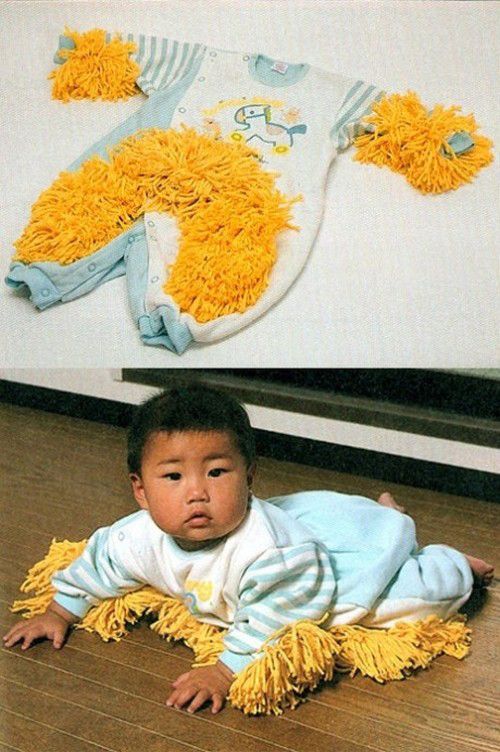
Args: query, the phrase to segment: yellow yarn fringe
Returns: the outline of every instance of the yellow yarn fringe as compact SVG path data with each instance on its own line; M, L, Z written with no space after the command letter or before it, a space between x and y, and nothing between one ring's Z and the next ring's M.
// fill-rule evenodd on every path
M286 626L272 635L261 648L261 656L236 675L229 692L230 704L248 714L281 714L285 708L293 708L305 699L304 692L314 689L321 681L332 679L335 669L353 675L358 672L379 682L403 679L418 668L427 668L433 659L442 654L461 659L468 655L471 639L471 629L465 625L465 616L457 615L446 622L432 615L415 623L401 622L388 629L376 629L353 625L323 626L328 617L326 613L320 621L301 620ZM181 640L195 652L195 666L214 664L223 650L225 630L198 621L182 603L147 585L123 596L105 600L93 607L76 627L91 632L97 632L103 640L119 640L128 633L127 625L134 624L145 614L156 614L156 620L149 627L169 641ZM36 591L34 597L15 601L11 609L28 618L45 611L55 592L49 581L56 571L65 567L82 552L86 542L53 541L46 557L31 568L21 588L21 592Z
M466 182L470 182L478 171L493 161L492 141L477 133L478 126L473 115L458 115L462 108L456 105L446 109L439 104L429 113L415 92L409 91L406 95L394 94L386 97L373 105L373 112L362 120L373 127L375 131L358 136L354 142L357 149L354 159L364 163L372 163L378 166L387 166L392 170L404 175L409 183L423 193L438 193L457 189ZM461 131L468 133L475 143L470 150L457 155L447 141L453 134Z
M268 278L277 257L276 236L284 229L299 229L290 223L292 205L302 197L287 198L275 188L276 174L262 170L254 150L244 145L218 141L184 126L179 130L147 129L125 139L108 151L109 163L96 154L74 172L62 172L50 187L41 193L31 210L30 222L16 243L16 259L25 263L53 261L68 265L97 251L128 228L146 211L167 212L177 219L181 237L177 258L166 273L165 291L173 297L182 312L189 312L200 324L230 313L241 313L256 303L268 285Z
M71 99L98 99L114 101L132 96L138 92L139 88L135 82L140 72L139 66L129 55L137 50L137 45L132 42L123 42L119 34L106 43L106 31L97 28L81 34L66 27L64 32L76 45L74 49L59 48L58 55L66 61L52 71L47 78L53 80L52 97L67 103Z

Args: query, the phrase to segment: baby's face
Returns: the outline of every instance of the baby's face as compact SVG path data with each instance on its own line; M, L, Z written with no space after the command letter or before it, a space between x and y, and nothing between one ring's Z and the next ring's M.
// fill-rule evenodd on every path
M209 542L222 537L234 530L243 520L247 511L251 473L229 433L216 431L201 432L193 431L159 432L149 438L145 447L140 476L131 475L134 497L142 508L148 509L154 522L165 532L173 536L179 545L189 551L204 547Z

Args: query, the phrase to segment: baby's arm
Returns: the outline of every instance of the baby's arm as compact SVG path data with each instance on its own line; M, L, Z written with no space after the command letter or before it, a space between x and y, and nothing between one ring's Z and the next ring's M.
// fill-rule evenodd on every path
M124 569L117 558L117 548L127 549L127 540L134 538L129 532L122 519L113 526L100 528L89 538L87 545L82 554L78 557L65 569L57 571L52 578L52 584L55 590L53 599L44 614L16 623L5 635L3 639L7 648L22 640L24 649L28 648L36 638L46 637L52 640L54 647L61 647L69 627L83 618L91 607L106 598L116 597L139 587L144 583L135 578L129 571ZM140 539L140 533L135 530L135 539Z
M22 650L26 650L31 645L34 640L41 638L46 638L52 640L54 648L60 649L63 645L66 634L70 626L80 620L79 618L68 611L54 601L49 606L44 614L39 615L27 620L23 620L16 623L3 637L3 641L6 648L11 647L22 640Z

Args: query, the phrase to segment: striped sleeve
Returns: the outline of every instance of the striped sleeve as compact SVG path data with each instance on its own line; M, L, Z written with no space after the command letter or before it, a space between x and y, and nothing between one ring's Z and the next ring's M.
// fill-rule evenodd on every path
M385 92L374 85L370 85L360 80L348 82L348 87L340 107L335 116L335 121L330 133L336 148L341 151L347 148L352 144L355 137L361 134L365 129L360 121L363 117L370 114L373 104L384 96Z
M239 605L233 623L224 640L225 649L219 658L234 672L239 672L249 663L259 657L258 652L265 641L284 626L300 619L319 619L331 607L335 589L335 581L329 557L322 547L312 541L300 545L268 551L256 560L244 573L239 590Z
M134 578L117 558L112 541L115 526L98 529L89 539L83 554L73 561L66 569L56 572L52 580L52 585L57 589L53 599L60 605L76 616L82 618L92 606L98 604L102 599L119 596L144 585Z
M126 40L134 42L137 46L137 50L133 55L141 70L137 83L144 93L148 95L155 91L168 89L189 75L201 62L207 47L199 43L181 42L172 39L153 36L128 34Z

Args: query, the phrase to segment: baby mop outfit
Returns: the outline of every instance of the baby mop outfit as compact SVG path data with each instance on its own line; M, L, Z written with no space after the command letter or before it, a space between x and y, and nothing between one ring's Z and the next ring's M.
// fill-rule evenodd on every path
M318 231L324 209L326 177L338 150L345 149L362 129L360 120L384 94L379 88L359 80L351 80L304 63L297 64L274 60L262 54L229 51L164 38L127 35L138 47L134 56L141 70L136 82L149 99L136 113L85 151L67 170L74 173L96 154L106 159L108 148L145 128L178 129L184 124L205 135L233 144L243 144L256 150L261 169L277 174L276 187L288 200L300 197L292 206L292 228L285 229L277 236L277 255L265 289L256 302L244 310L201 322L188 311L182 311L173 297L164 290L169 268L175 261L179 245L179 228L175 218L163 212L148 212L93 254L64 265L56 261L12 262L6 282L13 288L28 286L36 308L43 309L55 303L70 301L115 277L126 274L130 308L145 344L162 345L181 354L192 341L209 342L222 338L255 320L284 295L303 267ZM60 50L74 45L70 37L61 37ZM56 62L65 63L57 55Z
M399 621L416 621L432 614L444 619L455 613L469 597L472 589L472 572L464 555L445 545L430 545L418 550L413 521L409 517L365 498L324 491L311 491L262 501L253 497L246 517L237 529L222 540L197 551L183 551L171 537L159 529L144 509L93 533L82 555L54 576L55 601L80 618L103 599L118 596L147 584L183 602L198 621L227 628L221 660L236 674L255 658L264 641L284 626L301 619L319 620L328 612L327 625L359 623L366 626L387 627Z

